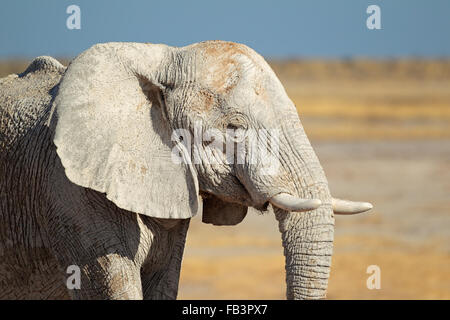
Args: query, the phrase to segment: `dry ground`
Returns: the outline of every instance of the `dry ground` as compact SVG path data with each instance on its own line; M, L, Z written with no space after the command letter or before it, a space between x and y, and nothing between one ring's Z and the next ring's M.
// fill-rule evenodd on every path
M327 174L332 192L335 196L372 201L375 207L371 213L358 216L338 216L336 220L336 237L328 298L333 299L450 299L450 60L427 61L423 60L373 61L363 60L325 61L287 61L271 61L272 65L298 109L303 123ZM179 297L183 299L285 299L284 266L280 237L273 216L267 215L261 216L252 211L242 223L235 227L216 227L202 224L199 216L193 219L183 262ZM381 290L368 290L366 286L366 270L369 265L378 265L381 269ZM0 76L25 70L25 62L0 63Z

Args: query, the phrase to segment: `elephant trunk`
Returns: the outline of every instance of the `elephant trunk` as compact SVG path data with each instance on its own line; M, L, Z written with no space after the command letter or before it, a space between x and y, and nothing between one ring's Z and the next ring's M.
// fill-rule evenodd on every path
M326 296L333 247L334 227L334 219L331 196L328 187L328 183L322 168L304 132L297 115L291 117L291 123L286 125L284 137L290 141L285 144L289 146L283 158L288 159L282 168L288 171L295 189L293 196L305 199L315 199L320 200L321 204L318 208L304 212L294 212L275 207L275 216L279 223L279 229L282 235L282 241L284 249L286 274L287 294L287 299L320 299Z
M287 299L320 299L326 296L331 260L333 245L333 219L329 208L321 208L310 212L300 213L295 213L284 211L279 209L275 209L275 214L279 224L284 250L286 269Z

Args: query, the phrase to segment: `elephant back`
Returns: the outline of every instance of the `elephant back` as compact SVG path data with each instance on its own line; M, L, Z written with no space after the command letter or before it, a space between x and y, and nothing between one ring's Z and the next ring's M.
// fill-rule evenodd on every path
M12 74L0 80L0 154L5 154L9 149L13 148L15 143L35 126L42 121L46 121L45 116L50 108L50 103L57 88L56 88L66 68L55 59L47 56L42 56L34 59L30 64L25 71L19 74Z

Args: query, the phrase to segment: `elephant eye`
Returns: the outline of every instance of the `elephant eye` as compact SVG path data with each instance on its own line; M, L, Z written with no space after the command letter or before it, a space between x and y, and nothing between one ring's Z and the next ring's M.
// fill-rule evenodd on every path
M235 131L238 130L247 130L248 127L247 122L243 117L241 117L237 119L234 119L227 124L226 129Z
M231 138L234 142L241 142L246 137L247 133L248 125L248 121L245 115L240 113L235 113L225 119L226 129L226 135Z
M227 136L231 138L233 142L242 142L245 138L247 134L247 127L243 125L239 125L232 123L231 123L227 125Z

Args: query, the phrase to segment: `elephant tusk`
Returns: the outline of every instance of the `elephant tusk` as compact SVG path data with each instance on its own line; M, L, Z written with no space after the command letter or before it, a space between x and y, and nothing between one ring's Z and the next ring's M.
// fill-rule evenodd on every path
M281 193L276 195L269 200L273 205L281 209L289 211L299 212L308 211L316 209L321 205L321 201L318 199L305 199L297 198L293 196L286 193Z
M335 214L337 214L348 215L361 213L369 210L373 208L373 204L366 202L354 202L352 201L333 198L332 201L333 210Z

